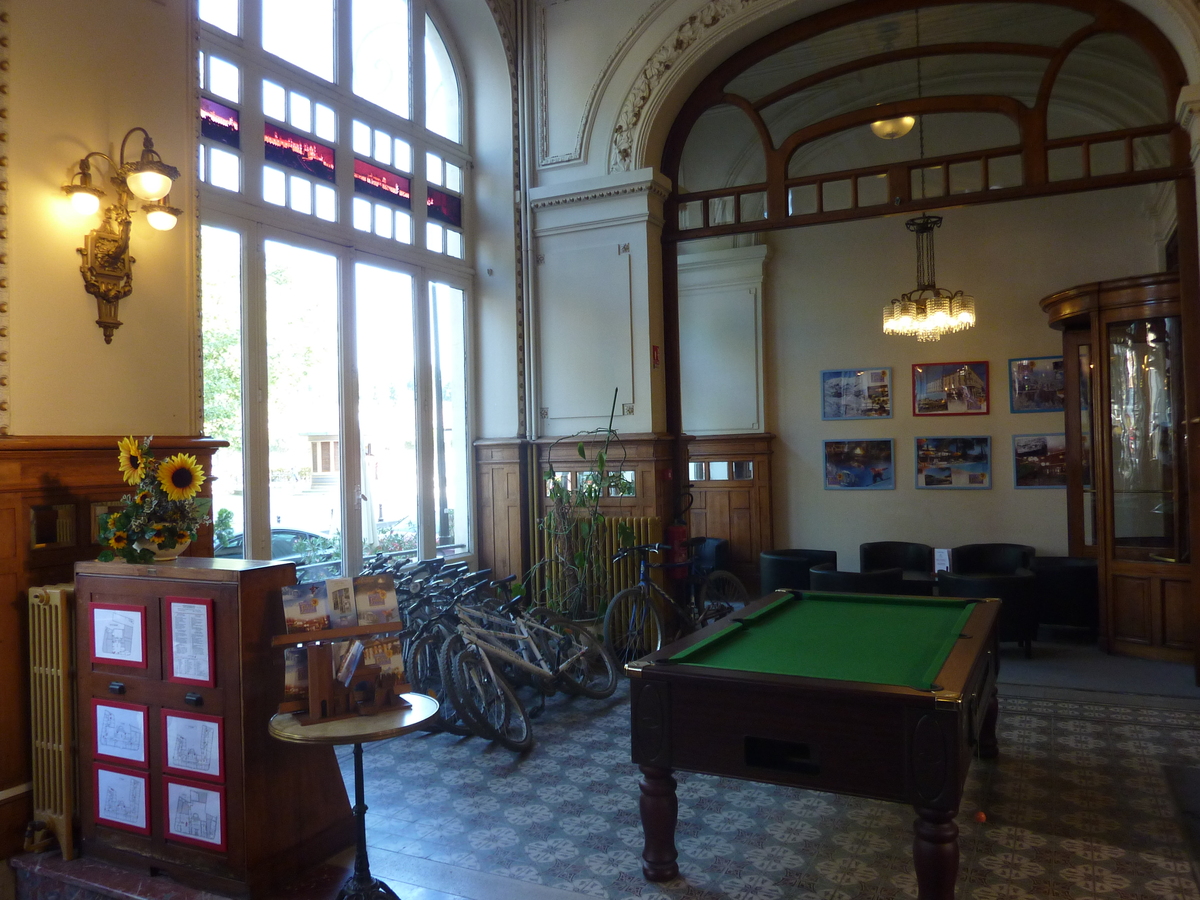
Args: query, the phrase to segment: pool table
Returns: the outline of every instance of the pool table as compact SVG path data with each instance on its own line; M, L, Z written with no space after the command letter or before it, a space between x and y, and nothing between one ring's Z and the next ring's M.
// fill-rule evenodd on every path
M642 772L640 808L644 833L643 874L650 881L666 881L679 874L674 837L677 814L676 769L909 803L916 809L914 859L920 898L953 898L958 865L958 825L954 822L972 755L995 756L998 600L776 591L698 632L625 666L630 677L632 758Z

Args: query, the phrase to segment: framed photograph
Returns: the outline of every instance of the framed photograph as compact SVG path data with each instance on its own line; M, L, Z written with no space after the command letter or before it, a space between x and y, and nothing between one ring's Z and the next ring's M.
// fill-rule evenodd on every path
M174 597L164 597L166 630L165 641L168 656L167 681L211 687L215 686L214 653L214 636L211 599Z
M1063 356L1014 359L1008 360L1010 395L1010 410L1014 413L1045 412L1062 412L1064 408L1064 394L1065 390Z
M91 603L90 608L92 637L91 650L92 662L140 668L147 668L145 607L102 603Z
M162 780L164 807L164 835L167 839L200 846L211 850L222 851L226 849L224 788L214 785L206 785L186 782L165 775Z
M94 820L99 824L143 834L150 834L148 787L148 774L144 772L125 771L97 763L93 767Z
M892 414L891 386L892 370L886 367L848 370L830 370L821 372L822 410L822 420L875 418L890 418Z
M164 772L222 782L225 776L223 761L223 718L219 717L163 708L161 712L162 726L161 730L163 745L162 763Z
M148 738L147 723L148 707L111 700L94 698L91 702L93 710L93 750L95 758L145 768L148 764Z
M966 436L962 437L916 437L915 442L916 488L921 489L989 489L991 485L991 445L989 436Z
M1014 475L1014 487L1019 488L1066 488L1066 450L1064 433L1017 435L1013 435Z
M890 439L874 440L824 441L825 472L825 490L895 490L894 469L894 442Z
M986 415L989 411L989 367L987 361L916 364L912 365L913 391L913 416L956 415Z

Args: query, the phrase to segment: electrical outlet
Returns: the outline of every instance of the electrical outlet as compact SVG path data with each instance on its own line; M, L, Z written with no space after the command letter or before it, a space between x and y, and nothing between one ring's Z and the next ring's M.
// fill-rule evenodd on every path
M634 415L634 404L630 403L626 403L622 405L622 416L630 416Z

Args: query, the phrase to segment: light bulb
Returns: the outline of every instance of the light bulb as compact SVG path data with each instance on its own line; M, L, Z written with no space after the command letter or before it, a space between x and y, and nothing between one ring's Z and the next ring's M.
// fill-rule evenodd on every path
M75 190L70 193L70 201L73 209L81 215L88 216L93 215L99 210L100 202L99 195L91 191L85 190Z

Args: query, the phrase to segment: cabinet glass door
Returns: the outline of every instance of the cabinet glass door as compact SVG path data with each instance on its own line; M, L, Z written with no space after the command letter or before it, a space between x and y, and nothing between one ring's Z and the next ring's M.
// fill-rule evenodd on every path
M1112 471L1112 519L1115 557L1172 562L1182 561L1187 546L1185 489L1178 424L1183 410L1180 329L1178 316L1110 323L1107 330Z
M1077 349L1078 369L1078 392L1082 497L1082 534L1084 547L1095 547L1097 542L1096 535L1097 513L1092 409L1091 398L1093 364L1090 344L1080 344Z

